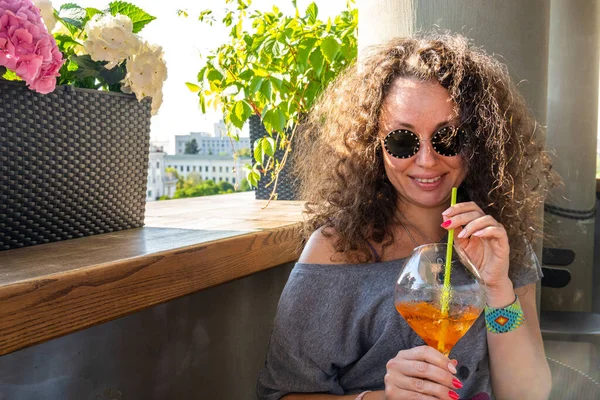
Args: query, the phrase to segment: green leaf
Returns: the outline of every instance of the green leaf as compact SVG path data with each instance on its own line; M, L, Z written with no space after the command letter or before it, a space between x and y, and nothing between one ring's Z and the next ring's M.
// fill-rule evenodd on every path
M86 10L86 21L91 19L94 15L99 14L103 14L103 11L100 10L95 8L89 7L84 9Z
M199 86L193 83L189 82L185 82L185 84L190 91L194 93L198 92L202 89Z
M93 61L90 56L86 54L81 56L74 55L71 57L71 61L77 64L78 67L74 74L80 79L91 78L98 78L100 70L107 62Z
M276 108L267 111L263 117L263 121L268 131L283 132L285 127L286 120L284 111L280 108Z
M245 69L244 71L239 74L238 73L238 78L244 81L248 81L251 80L254 75L254 71L250 69Z
M311 81L308 86L305 92L305 103L304 105L306 109L309 109L312 105L313 104L315 99L319 93L322 87L320 82L315 81Z
M83 8L73 3L66 3L61 6L56 15L57 19L68 29L72 36L83 30L83 24L87 17L87 11Z
M262 141L262 149L263 153L272 158L275 154L276 146L275 140L271 137L264 137Z
M56 35L55 38L56 41L61 43L63 46L68 47L66 48L71 47L75 45L81 45L70 36L68 35Z
M102 66L99 70L98 75L101 78L109 85L120 83L124 79L126 74L126 70L123 63L109 70Z
M301 72L303 73L308 67L308 60L310 52L312 51L317 40L316 38L307 38L300 43L298 47L297 56L298 66L301 66L302 68Z
M76 63L71 61L67 60L67 70L70 71L77 71L79 67L78 66ZM63 75L61 72L61 76Z
M317 4L313 2L307 7L305 15L308 16L308 20L309 24L314 24L317 20L318 13L318 9Z
M254 171L252 171L252 172L248 174L248 181L251 186L256 188L260 179L260 174Z
M268 80L267 80L260 86L259 91L265 98L268 102L271 101L272 93L272 83Z
M206 78L210 81L219 81L219 82L223 79L223 75L217 70L213 68L211 68L208 72L206 76Z
M150 15L140 8L132 4L125 2L119 1L109 3L110 12L114 16L117 14L121 14L127 16L132 20L133 24L133 33L137 33L142 30L145 25L146 25L157 18Z
M245 100L241 100L236 102L230 115L230 119L234 126L242 130L243 125L252 114L252 108Z
M263 150L262 141L265 138L260 138L254 142L254 152L253 156L256 163L261 165L264 161L264 154Z
M199 103L201 110L203 114L206 114L206 104L205 95L204 97L200 91L199 96Z
M332 63L335 57L341 49L341 46L335 38L328 36L323 39L320 44L320 48L327 62Z
M13 71L8 69L7 68L5 72L2 76L3 79L13 81L18 81L22 79Z
M282 91L283 87L283 80L280 74L272 74L269 78L270 81L273 87L279 91Z
M249 85L248 94L251 95L255 94L261 87L264 81L264 79L263 78L259 76L255 76L251 81Z
M319 46L313 50L310 55L309 58L310 65L312 66L314 72L317 77L320 77L323 69L325 59Z

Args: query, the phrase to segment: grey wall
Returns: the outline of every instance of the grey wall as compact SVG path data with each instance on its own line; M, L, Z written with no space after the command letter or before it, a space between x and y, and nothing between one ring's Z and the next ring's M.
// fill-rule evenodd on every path
M293 264L287 264L276 268L184 297L98 326L0 357L0 400L43 400L100 399L104 400L161 399L255 399L254 389L258 372L263 363L278 299Z

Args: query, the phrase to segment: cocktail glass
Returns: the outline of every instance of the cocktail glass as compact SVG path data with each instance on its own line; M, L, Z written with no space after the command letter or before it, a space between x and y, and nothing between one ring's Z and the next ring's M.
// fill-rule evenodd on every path
M411 327L427 344L448 356L454 346L464 335L483 311L485 304L485 294L484 283L478 271L463 251L455 246L452 253L449 291L444 288L444 282L446 263L447 244L443 243L424 244L414 249L410 257L405 261L395 286L394 300L396 309Z

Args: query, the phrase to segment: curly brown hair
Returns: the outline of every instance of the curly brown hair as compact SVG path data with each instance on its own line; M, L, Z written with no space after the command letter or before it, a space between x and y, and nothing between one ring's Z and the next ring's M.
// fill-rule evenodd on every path
M374 259L368 246L368 240L388 246L394 241L392 226L397 209L397 194L385 175L381 145L378 139L380 111L392 84L399 76L439 82L448 92L455 105L461 124L468 131L461 139L461 152L469 172L461 187L471 201L475 202L487 213L504 225L511 244L511 276L526 262L530 252L528 246L541 233L539 208L556 179L551 169L550 159L544 149L544 133L529 112L524 100L510 80L506 66L473 45L463 36L447 33L429 33L414 37L393 39L382 45L370 48L360 60L341 74L323 93L300 128L294 159L294 171L298 178L301 199L306 200L305 212L307 217L302 231L305 239L322 226L336 231L335 250L343 255L353 254L353 262L369 262Z

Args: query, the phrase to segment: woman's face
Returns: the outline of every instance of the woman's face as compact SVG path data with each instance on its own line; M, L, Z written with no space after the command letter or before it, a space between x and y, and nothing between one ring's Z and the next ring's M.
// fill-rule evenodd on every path
M448 91L436 82L425 82L409 78L397 78L393 84L383 104L379 125L379 135L382 145L383 159L387 177L398 193L401 202L429 208L447 204L453 186L458 187L468 173L462 156L442 156L435 151L430 141L432 135L444 127L458 126L459 120L453 108L454 104L450 99ZM383 142L388 133L398 129L409 130L421 139L418 153L409 158L402 159L391 156L386 150Z

